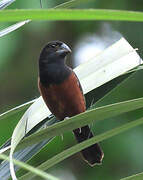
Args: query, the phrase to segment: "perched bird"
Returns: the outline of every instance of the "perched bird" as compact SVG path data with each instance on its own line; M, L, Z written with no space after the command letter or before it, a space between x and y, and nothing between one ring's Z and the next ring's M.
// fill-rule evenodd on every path
M76 75L71 68L66 65L65 62L67 54L71 53L70 48L64 43L60 41L52 41L47 44L43 49L40 55L39 62L39 77L38 84L39 90L46 104L49 109L55 116L58 120L63 120L67 117L71 117L80 113L85 112L86 109L85 100L80 83ZM99 145L97 143L81 151L84 160L88 162L92 167L96 164L100 164L104 155ZM73 130L73 132L78 143L82 142L94 136L93 135L88 125L80 128Z

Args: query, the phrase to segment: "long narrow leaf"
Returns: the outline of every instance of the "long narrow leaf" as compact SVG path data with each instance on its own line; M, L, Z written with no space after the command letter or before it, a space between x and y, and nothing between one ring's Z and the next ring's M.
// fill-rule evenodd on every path
M42 147L43 147L53 139L51 138L47 139L46 140L39 143L35 144L31 146L18 151L14 153L13 157L22 161L25 162L30 159L34 155L38 152L39 152ZM10 176L9 162L7 161L5 161L0 164L0 176L2 180L7 180ZM51 120L43 124L43 123L42 124L42 128L43 130L43 126L44 124L44 127L50 126L51 124L55 123L56 119L52 119L54 120ZM9 154L7 150L8 148L8 151L10 146L7 147L7 144L10 145L10 141L7 142L7 143L0 152L5 152L6 149L7 154ZM15 170L16 172L19 168L17 165L15 168Z
M15 1L16 0L3 0L1 1L0 2L0 9L4 9L5 8Z
M29 22L30 22L30 20L26 20L21 22L20 22L13 25L5 29L0 31L0 37L1 37L8 34L9 33L19 28Z
M28 132L33 128L31 127L33 127L38 124L41 120L39 117L40 116L43 120L51 114L49 110L47 108L43 100L42 111L40 108L42 114L38 114L39 111L36 112L34 111L38 104L39 104L39 100L41 100L41 98L38 98L35 103L30 106L30 107L23 116L19 122L14 130L11 140L11 144L10 157L10 170L12 178L16 180L17 179L15 174L13 162L13 154L15 149L17 145L20 141L26 134ZM44 107L46 108L43 109L43 107Z
M95 9L73 9L75 10L67 9L22 9L19 9L15 10L10 10L0 11L0 20L1 22L16 21L21 21L29 19L34 20L47 20L51 21L56 20L70 20L74 21L81 20L110 20L117 21L115 20L126 21L133 21L142 22L143 20L143 12L119 10L115 10Z
M17 160L13 159L14 164L15 164L26 170L31 172L35 174L36 175L37 175L47 180L59 180L59 179L55 177L40 170L36 168L22 162ZM8 157L5 155L4 154L0 154L0 159L1 159L9 161L9 157Z
M11 146L7 146L7 147L0 149L0 154L3 153L11 148Z
M82 87L85 94L90 91L117 77L122 74L142 63L141 59L140 58L136 52L128 42L123 38L121 38L121 39L108 48L106 49L100 54L93 58L89 60L89 62L81 64L81 65L74 69L75 72L79 78L81 82ZM89 68L89 71L85 70ZM120 48L120 52L119 54L119 50Z
M127 177L120 179L123 180L142 180L143 178L143 172L138 174L137 174Z
M2 120L9 117L14 114L19 112L20 111L24 110L30 106L33 102L35 102L36 99L33 100L23 104L11 109L12 110L9 110L1 114L0 115L0 120Z
M71 8L76 6L80 4L81 5L83 3L89 3L89 1L94 1L92 0L71 0L69 1L68 1L59 5L58 4L55 8L54 6L55 9L59 8L60 9L67 8Z
M33 145L29 147L23 149L14 153L13 158L19 159L23 162L25 162L33 157L33 155L40 151L40 149L44 147L49 141L50 143L50 139L43 141L40 143L35 144L37 145ZM10 178L10 174L9 163L8 161L3 161L0 166L0 176L2 180L6 180ZM19 168L19 166L15 166L15 170L16 172Z
M62 134L66 131L73 130L79 127L85 126L93 121L97 121L112 117L116 116L120 114L138 109L143 107L143 98L138 98L140 99L136 99L123 102L109 105L97 108L94 109L80 114L69 119L67 119L63 121L53 125L45 129L26 138L19 144L19 148L27 147L28 146L49 138Z
M101 134L101 135L96 136L85 141L70 148L62 152L50 159L45 162L36 168L43 170L46 170L51 167L67 158L76 153L79 152L84 149L96 143L104 140L121 133L135 127L140 125L143 124L143 118L142 118L135 121L128 123L117 128L115 128L111 130ZM31 178L36 176L30 173L27 173L27 174L19 178L19 180L23 180L27 179Z
M143 65L142 65L138 66L138 67L131 70L125 73L126 74L127 74L141 70L143 70Z

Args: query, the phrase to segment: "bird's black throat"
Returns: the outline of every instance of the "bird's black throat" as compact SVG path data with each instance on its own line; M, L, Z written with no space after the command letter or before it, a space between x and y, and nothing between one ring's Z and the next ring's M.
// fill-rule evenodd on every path
M39 60L39 71L40 81L44 86L48 86L52 84L59 84L63 82L64 80L68 78L68 77L72 72L72 70L64 63L65 62L60 60L57 62L51 63L47 63L43 61L41 63Z

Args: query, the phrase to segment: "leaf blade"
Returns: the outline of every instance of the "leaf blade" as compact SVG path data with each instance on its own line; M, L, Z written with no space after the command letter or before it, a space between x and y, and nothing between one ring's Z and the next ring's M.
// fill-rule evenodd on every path
M62 152L50 159L45 162L39 166L38 165L38 169L46 170L51 167L65 159L78 152L88 147L97 142L99 142L116 135L121 133L125 131L140 125L143 124L143 118L142 118L135 121L128 123L117 128L115 128L106 132L89 139L79 144L77 144L74 146ZM30 173L28 173L18 179L22 180L34 177L35 176Z
M17 10L10 10L0 11L0 22L19 21L23 21L28 19L33 20L47 20L51 21L56 20L75 20L73 21L82 20L100 20L125 21L130 21L143 22L143 12L119 10L93 9L41 9L26 9L28 10L23 9L19 9Z
M0 9L4 9L5 8L15 1L16 0L3 0L1 1L0 2Z
M27 170L45 179L54 180L59 180L59 179L53 176L38 169L27 164L17 160L13 159L14 164L15 164L26 170ZM0 154L0 159L6 160L9 161L11 160L8 158L9 157L3 154Z
M27 20L20 22L8 27L9 28L6 28L0 31L0 37L2 37L15 30L19 28L27 23L31 22L29 21L31 20Z
M69 119L55 124L45 129L26 138L19 143L18 147L21 148L28 146L26 145L31 145L37 142L39 142L48 138L49 138L62 134L66 131L72 130L86 125L90 123L95 120L97 121L112 117L116 116L120 114L134 110L143 107L143 98L139 98L137 99L131 100L113 104L111 105L107 105L102 107L96 108L93 110L88 111L84 113L82 113Z
M72 0L68 1L64 3L60 4L53 8L57 9L58 7L58 9L63 8L61 9L65 8L63 9L67 8L71 8L74 7L79 4L81 5L81 3L88 3L90 1L94 1L92 0Z
M131 176L120 179L121 180L139 180L143 179L143 172L136 174Z

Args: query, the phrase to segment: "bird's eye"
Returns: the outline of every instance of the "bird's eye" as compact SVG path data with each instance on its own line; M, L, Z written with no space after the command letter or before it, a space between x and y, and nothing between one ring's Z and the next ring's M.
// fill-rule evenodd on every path
M54 44L52 44L51 47L54 48L57 46Z

